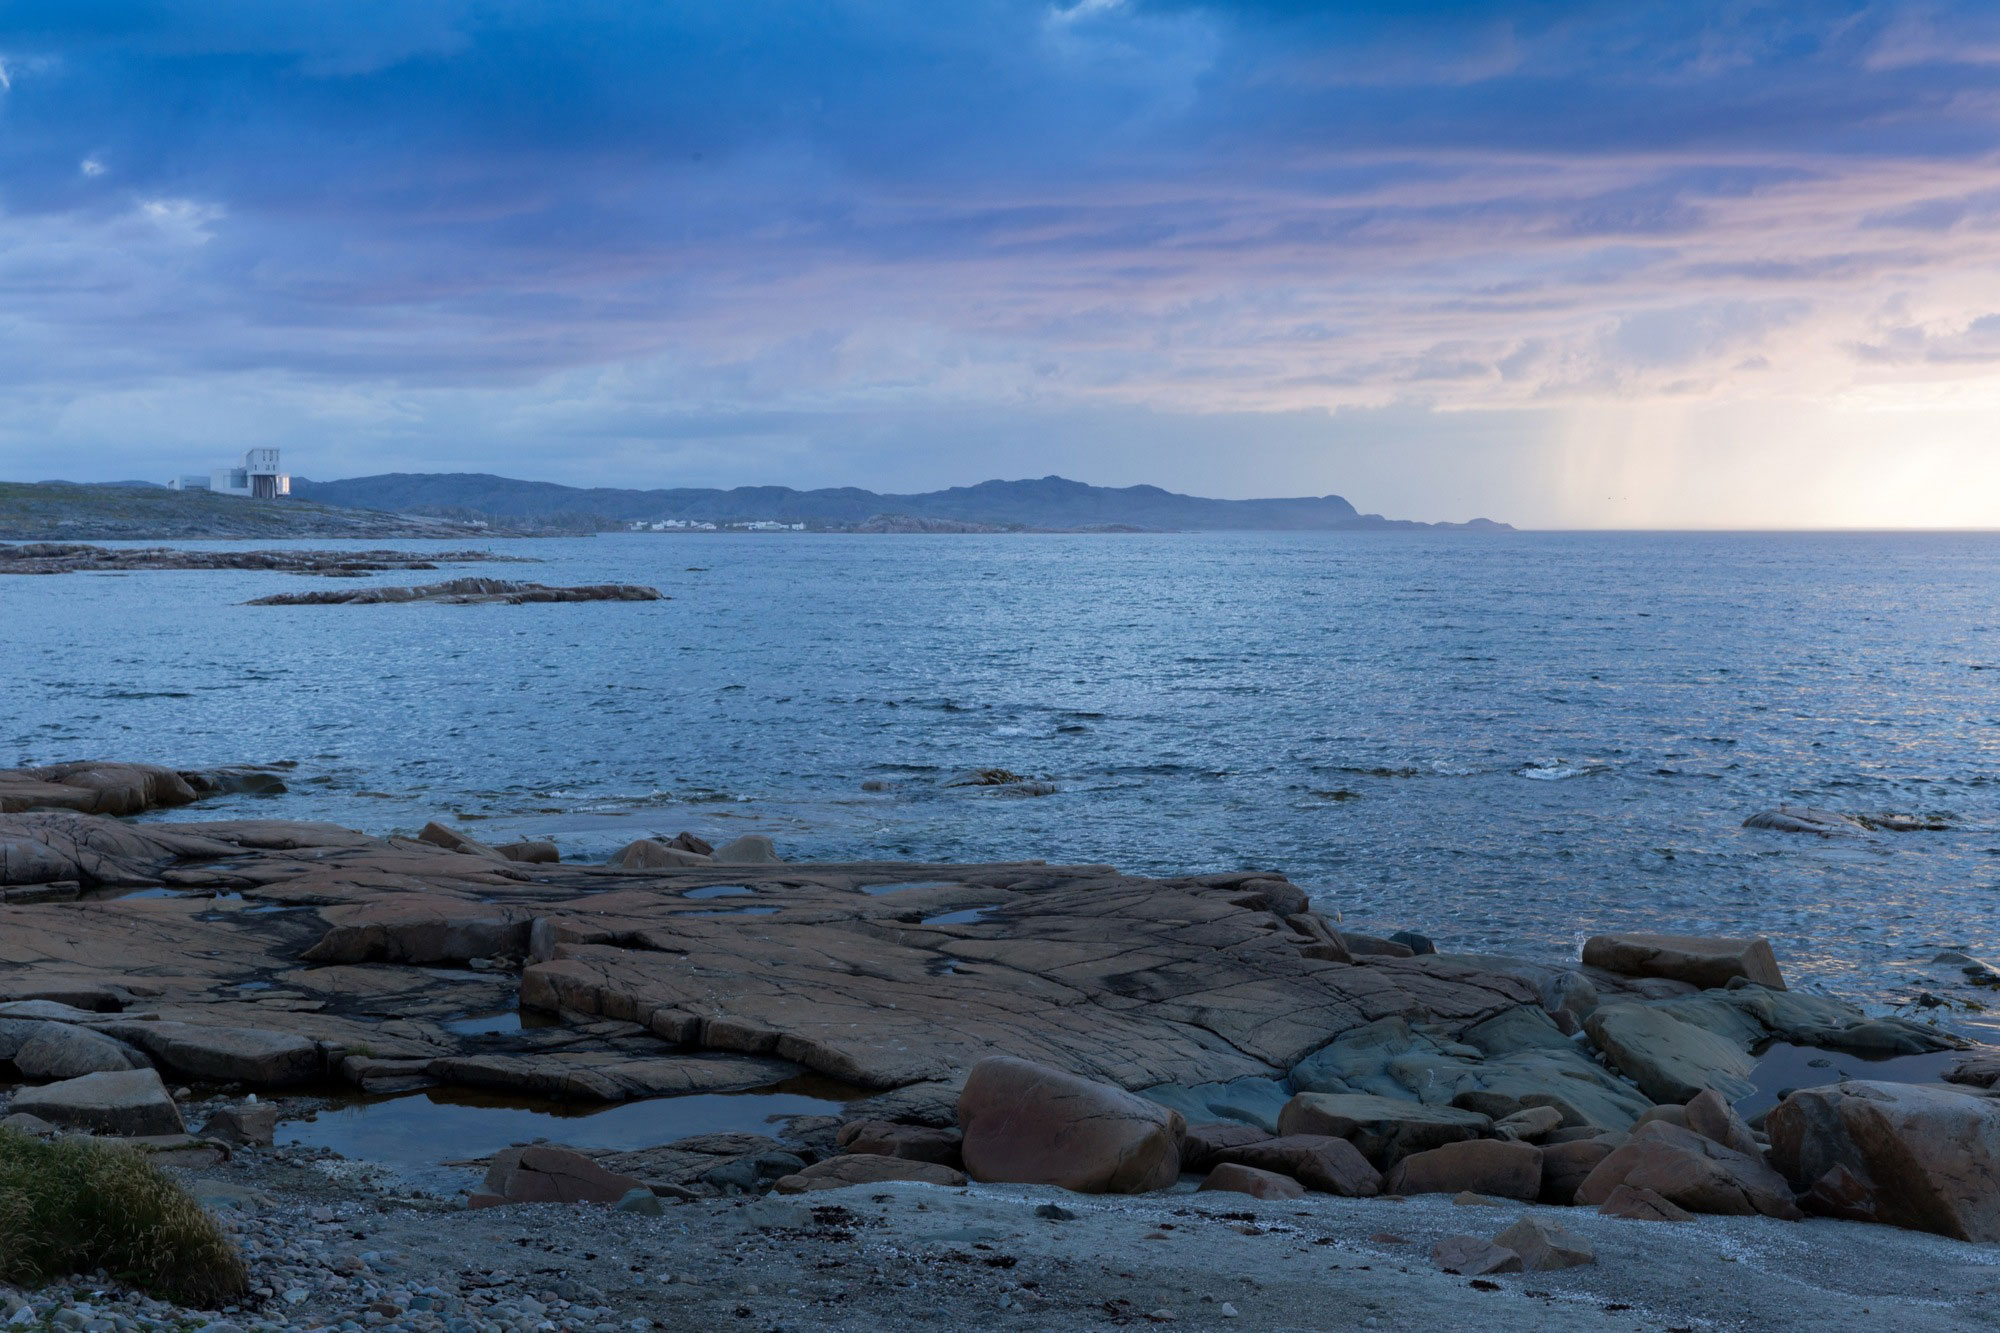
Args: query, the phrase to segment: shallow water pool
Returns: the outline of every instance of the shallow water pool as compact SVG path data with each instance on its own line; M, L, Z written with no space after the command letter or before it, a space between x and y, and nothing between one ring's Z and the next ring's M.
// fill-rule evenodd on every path
M1963 1057L1963 1052L1954 1050L1899 1056L1869 1056L1829 1049L1774 1042L1758 1054L1758 1063L1749 1078L1757 1090L1733 1104L1746 1119L1772 1109L1789 1091L1853 1080L1865 1080L1901 1083L1935 1083Z
M773 1121L793 1116L841 1114L847 1097L866 1095L820 1079L804 1078L758 1090L649 1099L606 1106L521 1100L443 1089L349 1102L319 1112L315 1119L282 1122L277 1131L277 1144L331 1149L346 1158L387 1167L414 1184L447 1193L473 1187L483 1175L482 1168L447 1165L487 1156L511 1145L542 1141L580 1149L629 1151L661 1145L695 1135L730 1132L770 1133Z

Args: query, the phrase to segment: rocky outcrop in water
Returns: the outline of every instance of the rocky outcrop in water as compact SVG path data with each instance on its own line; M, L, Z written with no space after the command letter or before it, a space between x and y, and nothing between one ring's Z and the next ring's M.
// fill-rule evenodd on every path
M290 765L260 767L243 765L204 770L180 770L152 764L99 761L82 761L0 772L0 814L40 810L65 810L88 814L135 815L155 809L183 806L207 797L239 793L278 795L286 790L283 773ZM114 826L106 826L99 833L115 842ZM0 886L5 885L7 871L0 868ZM4 866L5 850L0 850L0 867Z
M1665 978L1685 982L1703 989L1725 987L1738 978L1772 989L1785 990L1783 978L1768 941L1757 939L1696 938L1639 933L1599 935L1586 941L1582 955L1585 964L1628 976Z
M1946 831L1952 827L1948 821L1937 817L1893 812L1851 814L1807 807L1781 806L1774 809L1755 813L1745 819L1743 827L1769 831L1813 834L1824 837L1855 836L1877 831L1899 832Z
M611 601L659 601L664 597L657 589L638 585L588 585L565 587L483 578L462 578L429 585L410 587L372 587L265 596L244 604L257 606L358 605L417 603L517 605L535 603Z

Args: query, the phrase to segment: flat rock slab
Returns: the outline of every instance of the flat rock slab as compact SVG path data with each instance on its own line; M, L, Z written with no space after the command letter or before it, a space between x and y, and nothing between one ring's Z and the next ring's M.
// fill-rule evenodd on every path
M951 889L947 902L983 901L989 909L976 923L924 925L924 913L942 903L780 884L750 900L720 899L701 904L627 894L598 914L546 918L521 985L525 1004L632 1020L673 1041L780 1056L860 1086L885 1088L957 1077L997 1050L1133 1088L1278 1077L1300 1057L1345 1029L1390 1014L1427 1014L1436 1022L1464 1025L1533 998L1526 984L1427 956L1358 968L1304 956L1311 942L1265 905L1258 880L1238 875L1155 881L1040 869ZM744 866L726 873L781 879L787 868ZM775 909L758 916L696 914L693 905L716 910Z
M178 1109L155 1070L150 1069L95 1073L48 1085L20 1089L13 1099L12 1112L35 1117L52 1125L121 1137L185 1133L185 1126Z
M48 1021L14 1048L12 1059L21 1076L39 1080L62 1080L99 1072L150 1068L145 1057L120 1041L82 1027ZM10 1044L5 1037L0 1037L0 1050ZM8 1020L0 1020L0 1028L8 1025Z
M796 1067L782 1061L736 1056L680 1056L666 1053L620 1058L595 1048L528 1055L505 1054L444 1056L424 1065L425 1076L442 1083L567 1100L615 1102L630 1099L752 1089L780 1082L796 1073Z
M1291 1067L1352 1027L1394 1017L1450 1036L1537 1001L1535 982L1438 954L1343 963L1322 956L1326 926L1295 885L1266 872L1146 880L1100 866L734 863L627 868L508 861L462 839L374 838L330 825L254 820L138 825L64 809L0 815L0 886L80 885L77 901L0 905L0 998L50 997L111 1011L98 1026L177 1076L277 1087L333 1073L367 1087L416 1086L426 1080L601 1100L715 1088L718 1079L687 1058L756 1057L781 1076L803 1067L866 1090L932 1085L946 1108L973 1064L996 1051L1272 1128ZM519 1004L559 1018L569 1034L601 1021L625 1026L554 1048L534 1031L465 1036L447 1020ZM169 890L143 898L106 895L137 888Z

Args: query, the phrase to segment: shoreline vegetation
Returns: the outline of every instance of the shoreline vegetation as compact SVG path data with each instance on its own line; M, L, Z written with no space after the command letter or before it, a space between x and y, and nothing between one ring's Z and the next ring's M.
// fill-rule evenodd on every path
M392 474L324 484L296 478L291 499L253 500L132 483L0 483L0 541L204 540L258 538L430 538L572 536L621 530L681 534L785 532L876 534L1130 533L1179 531L1510 532L1510 526L1488 520L1431 524L1360 513L1341 496L1216 501L1143 486L1106 489L1051 476L1037 481L994 481L927 494L887 495L851 488L805 491L782 487L654 490L590 490L474 474Z
M1321 1321L1329 1289L1393 1327L1472 1317L1491 1327L1657 1327L1663 1321L1832 1317L1857 1299L1904 1327L1960 1327L1980 1302L1951 1246L2000 1241L2000 1053L1942 1029L1792 988L1765 940L1600 934L1572 961L1452 954L1415 931L1382 938L1343 930L1277 870L1149 879L1095 865L788 864L762 836L715 847L693 833L637 840L600 865L565 862L551 843L493 845L437 822L412 839L274 819L130 823L131 817L235 793L282 794L292 770L82 762L0 773L0 1125L45 1141L86 1133L147 1151L228 1223L250 1266L250 1294L223 1313L241 1330L343 1324L416 1330L676 1327L713 1318L917 1328L948 1297L964 1325L1021 1314L1036 1326ZM429 1161L465 1171L466 1194L437 1193L293 1135L397 1096L435 1123ZM745 1124L611 1150L562 1137L602 1110L737 1094ZM453 1105L563 1107L545 1141L471 1150L454 1140ZM1766 1051L1875 1059L1879 1077L1851 1080L1795 1058L1789 1086L1758 1102ZM827 1111L764 1117L759 1098L805 1087ZM39 1321L50 1296L0 1291L0 1317ZM1759 1285L1757 1264L1788 1275L1783 1292ZM1754 1260L1730 1274L1717 1249Z

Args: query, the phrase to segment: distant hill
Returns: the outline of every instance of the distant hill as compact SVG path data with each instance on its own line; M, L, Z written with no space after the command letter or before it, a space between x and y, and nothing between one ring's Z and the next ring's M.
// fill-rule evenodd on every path
M199 491L180 492L145 483L81 484L62 482L0 483L0 540L58 541L330 538L466 538L468 526L416 515L358 511L299 500L260 501Z
M1150 485L1105 489L1051 475L1037 480L993 481L921 494L882 494L852 487L802 491L784 487L637 489L581 488L481 474L396 473L328 482L293 478L293 494L300 498L350 508L568 525L595 518L605 526L673 519L722 523L770 520L838 530L910 520L1017 530L1349 530L1439 528L1507 530L1507 526L1478 518L1467 524L1425 524L1362 514L1340 496L1236 500L1209 499L1174 493Z

